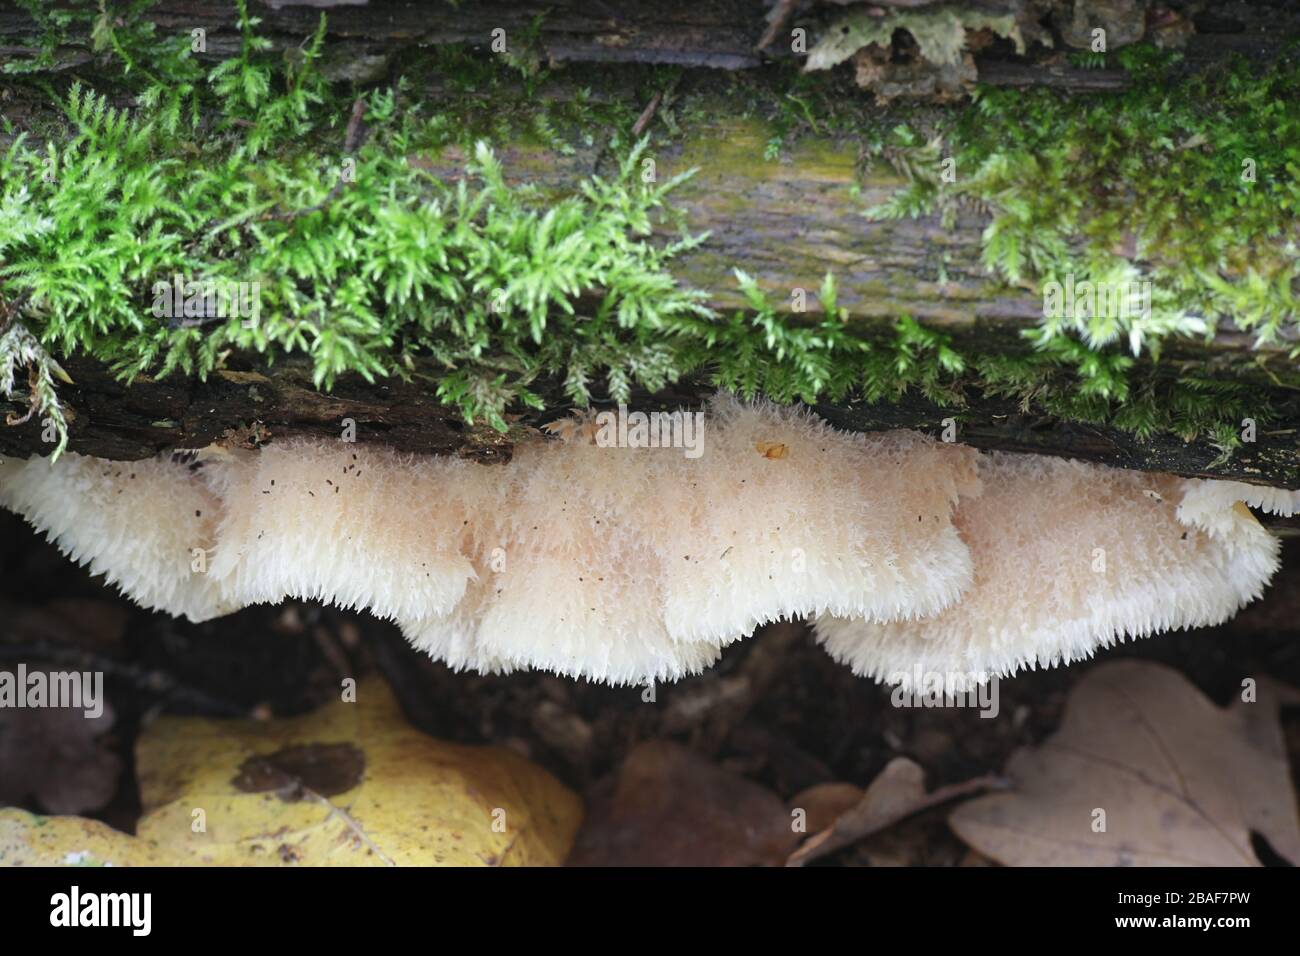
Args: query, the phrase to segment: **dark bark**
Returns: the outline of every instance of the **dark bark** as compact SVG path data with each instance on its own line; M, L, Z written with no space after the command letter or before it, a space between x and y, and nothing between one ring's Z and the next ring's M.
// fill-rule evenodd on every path
M802 25L814 39L819 28L844 10L838 0L781 4L789 11L779 24L768 19L774 0L516 0L475 0L454 5L444 0L270 0L266 3L251 0L250 8L262 21L259 30L278 48L292 47L313 31L323 10L328 17L333 63L342 77L378 79L384 75L388 59L402 50L431 45L472 44L488 48L495 30L504 30L508 51L534 51L553 63L643 63L732 70L756 68L774 59L791 58L789 28ZM1191 62L1213 61L1237 52L1254 57L1271 55L1280 49L1300 18L1299 11L1231 5L1225 14L1202 14L1186 48ZM223 58L238 51L240 40L234 3L199 0L160 0L146 14L165 33L172 35L205 29L208 58ZM1000 65L995 58L980 57L982 81L1019 86L1031 82L1079 90L1116 89L1126 82L1122 71L1076 70L1063 65L1057 52L1041 48L1027 62ZM9 0L0 1L0 56L29 57L38 53L32 17ZM88 63L89 30L74 28L57 58L62 69ZM1058 27L1070 19L1071 0L1055 0L1046 19ZM962 0L961 6L1005 11L1018 5L1007 0Z
M355 422L357 438L419 453L456 454L488 464L510 460L511 440L484 426L469 428L434 398L427 381L366 383L355 377L343 377L330 395L315 391L303 362L290 360L266 369L256 356L235 360L204 382L179 377L121 385L102 365L79 358L65 363L76 384L60 389L73 414L71 449L111 459L139 459L173 447L198 447L218 441L250 446L294 435L339 436L347 418ZM972 389L963 407L942 407L913 395L896 402L821 404L815 410L838 427L866 431L905 427L940 434L948 417L956 420L958 440L982 448L1080 458L1127 468L1300 487L1300 454L1292 430L1261 430L1256 442L1242 446L1227 463L1214 464L1220 452L1206 440L1186 443L1172 434L1140 439L1114 429L1061 421L1006 399L987 398ZM712 390L700 382L686 381L662 393L634 397L636 408L670 408L699 403ZM15 428L0 428L0 454L45 454L39 420ZM522 414L517 425L530 428L565 414L558 387L542 388L555 401L546 414ZM1291 422L1300 422L1300 400L1292 399L1286 414Z

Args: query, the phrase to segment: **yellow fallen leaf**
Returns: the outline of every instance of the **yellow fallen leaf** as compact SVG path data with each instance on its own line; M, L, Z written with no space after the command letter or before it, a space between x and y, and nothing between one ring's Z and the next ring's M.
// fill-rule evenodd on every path
M145 731L136 748L143 810L135 838L78 817L41 818L15 810L0 811L0 863L108 862L117 865L559 865L567 855L582 815L580 799L543 770L506 749L449 744L429 737L407 724L387 686L377 681L360 685L354 703L339 701L306 716L267 722L164 717Z
M153 845L97 821L75 816L40 816L15 808L0 809L0 866L44 865L95 866L139 866L164 865L169 861L162 859Z

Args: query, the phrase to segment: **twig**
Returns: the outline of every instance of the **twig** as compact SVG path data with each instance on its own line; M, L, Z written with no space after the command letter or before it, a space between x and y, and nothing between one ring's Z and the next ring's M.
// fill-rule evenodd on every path
M787 26L800 0L780 0L769 16L769 26L755 47L757 51L763 50L776 40L777 36Z
M17 317L19 312L32 294L30 289L24 289L17 297L4 303L4 313L3 320L0 320L0 335L4 334Z
M359 98L354 102L348 125L346 129L344 150L346 154L352 154L360 146L364 139L365 131L363 124L366 106L364 98Z
M673 76L665 86L653 97L632 128L633 137L639 137L649 124L660 108L670 105L675 99L674 93L681 80L681 73Z
M333 669L337 677L341 679L346 678L355 671L350 662L346 653L332 631L322 624L316 623L311 625L313 638L326 660Z
M632 136L635 138L641 136L645 128L653 118L663 98L665 92L661 90L654 95L635 123L632 128Z

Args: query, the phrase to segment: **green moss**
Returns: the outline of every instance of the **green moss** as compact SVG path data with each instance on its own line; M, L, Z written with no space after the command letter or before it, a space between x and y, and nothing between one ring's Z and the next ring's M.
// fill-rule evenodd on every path
M666 245L649 241L653 218L677 182L642 182L640 161L646 144L620 145L621 163L613 178L591 177L576 194L557 201L527 186L508 186L490 149L479 143L460 183L441 182L408 157L448 140L446 115L397 104L397 90L374 91L365 98L366 143L346 156L342 128L349 111L313 68L322 48L323 28L295 60L279 68L266 57L247 17L244 53L180 84L144 74L134 111L117 110L77 83L61 99L70 128L65 139L33 146L20 135L0 161L5 228L0 235L4 300L18 304L20 321L60 355L83 351L113 364L125 377L182 370L206 376L230 349L309 353L321 388L346 371L373 377L411 374L417 356L432 356L443 370L434 383L442 400L504 429L504 409L512 402L539 404L529 386L539 375L563 372L569 399L585 403L590 380L601 375L612 393L625 396L633 383L662 388L676 372L672 334L684 334L683 320L708 316L697 292L677 288L664 264L697 241L688 236ZM154 315L159 285L168 293L173 277L257 286L258 316ZM105 42L130 64L132 45L114 34Z
M877 343L869 362L867 393L870 399L895 398L912 388L943 407L961 409L967 388L977 388L985 397L1007 397L1019 403L1022 411L1044 413L1069 421L1111 427L1143 437L1169 432L1187 441L1205 437L1220 449L1223 462L1240 444L1240 426L1245 417L1266 425L1278 416L1270 390L1253 384L1203 376L1194 367L1152 372L1121 352L1098 352L1068 337L1047 337L1028 354L953 349L948 337L905 318L898 323L892 341Z
M983 262L1010 284L1040 288L1048 282L1150 283L1152 306L1149 316L1079 315L1045 321L1048 335L1075 334L1096 349L1118 343L1155 352L1170 337L1212 333L1220 316L1265 344L1295 330L1297 319L1297 212L1300 196L1300 64L1287 57L1262 69L1238 59L1222 69L1182 76L1178 55L1136 46L1118 54L1133 76L1133 89L1122 94L1067 97L1046 89L1023 91L980 89L973 105L926 135L901 126L878 151L909 179L909 187L870 214L879 218L941 214L950 221L962 210L986 211L993 217L984 234ZM955 162L946 181L941 172L945 158Z
M559 103L538 95L549 74L525 55L507 66L453 49L409 67L426 75L364 94L367 137L349 155L344 147L354 96L321 75L324 28L291 55L272 56L246 14L242 54L209 69L190 57L187 35L168 45L148 29L99 17L93 35L117 70L97 80L136 102L124 112L79 84L50 92L64 108L67 126L41 143L20 135L0 160L0 303L16 329L31 330L23 351L0 344L0 369L36 368L31 401L57 413L49 358L83 351L112 364L124 376L212 372L232 349L309 356L322 389L341 375L425 377L441 400L504 431L510 404L540 405L539 379L559 378L569 401L584 405L595 392L626 399L634 385L655 391L690 373L721 386L784 400L891 399L911 389L954 407L972 386L1069 418L1137 431L1215 436L1228 449L1243 411L1267 421L1264 393L1187 367L1152 375L1118 345L1136 341L1148 348L1195 329L1191 309L1225 311L1265 338L1293 323L1287 232L1294 220L1297 114L1293 68L1282 65L1261 76L1239 67L1167 98L1155 72L1169 64L1135 63L1153 87L1117 100L1069 101L1047 93L983 93L972 109L936 131L863 120L863 110L801 76L768 100L737 78L736 95L774 130L742 148L778 152L804 133L856 140L864 156L891 160L910 183L881 215L988 209L985 261L1009 282L1034 283L1072 271L1094 279L1139 273L1159 281L1158 316L1139 325L1047 323L1014 355L966 349L904 317L882 339L849 324L827 275L819 315L792 317L777 311L748 276L736 274L747 308L724 316L704 306L705 292L682 288L670 272L673 257L703 240L679 227L676 241L654 239L675 221L668 203L678 181L642 181L647 144L630 136L638 111L624 99L599 104L588 92ZM609 169L564 196L506 182L486 140L517 139L521 130L552 151L586 148ZM154 287L175 277L259 284L257 320L153 315ZM417 158L456 145L470 156L460 180L440 181ZM692 97L666 97L655 122L669 135L699 120ZM1255 157L1260 176L1250 189L1232 180L1231 165L1243 156ZM1131 233L1141 253L1135 265L1108 250ZM958 182L942 181L939 161L951 152L957 158ZM652 71L655 88L672 89L676 71ZM1260 117L1260 130L1232 118L1233 110ZM437 86L431 102L412 99L411 89Z

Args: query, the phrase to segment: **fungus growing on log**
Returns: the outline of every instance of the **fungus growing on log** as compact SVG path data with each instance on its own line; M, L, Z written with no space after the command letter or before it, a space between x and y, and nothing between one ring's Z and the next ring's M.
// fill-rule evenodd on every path
M533 668L615 684L674 680L712 665L724 647L772 621L811 618L826 650L861 674L901 685L938 672L950 689L1029 667L1069 663L1125 638L1221 622L1259 595L1278 565L1278 542L1251 516L1246 504L1286 514L1300 509L1300 494L1227 482L1191 480L1027 455L987 454L904 430L868 435L837 431L806 410L740 401L724 393L700 412L673 412L649 430L622 410L560 421L553 437L522 440L510 464L488 467L449 457L418 457L342 441L297 438L254 452L208 449L192 460L170 457L124 465L73 455L0 467L0 502L22 513L72 556L146 606L201 620L246 606L297 597L363 609L396 622L414 645L453 667L494 672Z
M976 491L975 451L903 431L874 437L838 432L806 412L718 397L708 408L698 457L679 447L620 447L614 417L564 423L555 429L562 441L524 444L499 479L504 486L501 513L471 517L482 538L474 558L479 584L452 613L403 622L403 629L415 644L454 665L494 671L536 667L612 683L673 680L711 665L725 645L750 635L763 623L832 611L883 620L932 613L955 600L972 577L968 552L949 521L959 494Z
M867 435L836 430L809 412L767 404L748 404L723 396L711 403L705 455L696 460L659 454L657 488L671 488L669 500L681 503L675 513L654 515L660 530L657 545L665 564L665 618L674 639L729 643L764 624L827 612L882 621L933 614L952 603L969 584L972 572L969 554L950 519L959 497L978 493L974 450L904 430Z
M243 604L277 603L287 597L319 600L347 608L366 609L385 619L410 619L449 611L461 599L474 572L460 546L469 513L485 510L478 500L492 490L474 465L451 457L414 458L377 446L363 446L341 441L291 441L254 452L226 453L205 458L202 473L226 506L210 570Z
M815 623L818 639L837 660L850 664L856 673L908 688L942 677L945 689L959 692L993 676L1009 676L1024 668L1049 667L1091 657L1099 648L1164 631L1219 624L1260 594L1278 566L1279 542L1249 513L1242 500L1288 513L1298 498L1293 492L1254 489L1239 483L1191 480L1036 456L989 453L979 460L984 494L961 504L955 521L974 558L975 582L958 603L930 619L883 623L824 616Z
M221 579L205 573L206 551L214 546L222 502L196 474L187 456L167 456L136 462L117 462L66 453L53 463L41 458L0 460L0 505L21 514L69 557L105 578L138 604L201 622L239 609L246 602L232 598Z
M674 679L703 670L718 658L718 647L696 642L677 643L668 635L661 612L662 564L643 529L662 510L651 490L653 455L681 455L671 449L607 449L582 441L535 441L519 448L513 461L495 476L502 486L500 508L469 517L479 529L474 558L481 587L452 615L413 623L403 628L416 644L432 652L444 645L467 648L454 662L480 670L535 668L617 684Z
M1178 520L1195 526L1217 537L1231 538L1244 519L1243 512L1249 508L1256 508L1266 513L1288 517L1300 512L1300 492L1252 485L1240 482L1189 479L1178 507Z

